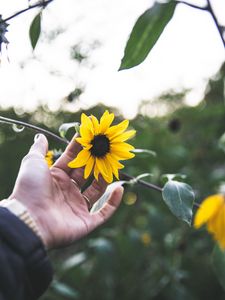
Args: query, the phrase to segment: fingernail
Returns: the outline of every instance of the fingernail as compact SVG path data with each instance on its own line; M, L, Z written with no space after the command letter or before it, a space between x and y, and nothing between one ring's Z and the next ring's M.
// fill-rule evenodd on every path
M117 181L115 182L114 182L109 185L108 184L107 191L107 192L111 193L118 187L122 187L123 189L123 183L124 185L125 181Z
M39 133L35 135L34 138L34 142L35 142L39 139L40 135Z

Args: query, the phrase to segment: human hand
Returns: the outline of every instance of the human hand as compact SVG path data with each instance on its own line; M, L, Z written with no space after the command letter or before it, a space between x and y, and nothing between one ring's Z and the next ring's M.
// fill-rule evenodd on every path
M83 168L72 169L67 166L68 162L74 159L81 149L79 144L73 139L68 146L62 155L49 170L45 158L48 148L48 142L45 136L41 134L36 138L29 152L23 159L15 185L14 190L8 199L16 199L26 206L28 211L35 221L45 244L48 249L67 245L84 236L104 222L112 215L119 205L123 194L123 188L120 186L113 191L105 205L98 211L94 213L89 212L88 202L85 198L89 199L91 206L102 196L108 184L100 176L98 181L94 180L92 184L81 194L80 189L86 181L83 177Z

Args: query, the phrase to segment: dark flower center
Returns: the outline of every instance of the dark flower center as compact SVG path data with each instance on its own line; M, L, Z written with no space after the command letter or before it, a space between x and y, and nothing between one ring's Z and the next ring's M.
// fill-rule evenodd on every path
M92 155L96 157L102 157L106 155L109 152L110 148L110 143L108 138L104 135L100 135L102 134L95 136L91 143L93 146L90 150Z

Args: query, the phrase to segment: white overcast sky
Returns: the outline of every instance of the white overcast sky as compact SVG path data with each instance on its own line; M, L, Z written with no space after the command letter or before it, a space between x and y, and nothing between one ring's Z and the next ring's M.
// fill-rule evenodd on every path
M180 4L177 8L174 16L156 45L144 63L132 69L117 72L124 48L130 32L137 18L152 4L151 0L56 0L44 11L42 27L44 32L33 54L28 37L29 25L38 10L33 10L17 17L10 21L9 31L7 35L9 42L8 51L4 50L1 58L0 75L0 105L4 107L11 105L15 107L21 106L25 109L32 109L39 103L48 103L51 109L56 109L59 101L67 95L77 86L85 84L85 92L82 96L80 105L84 108L100 102L120 108L126 117L132 117L136 112L138 104L142 100L150 99L168 90L173 89L179 91L185 88L191 88L192 92L188 96L189 103L194 105L201 99L207 80L217 72L225 58L225 52L217 30L209 14ZM92 51L88 67L82 66L78 67L77 63L70 59L70 47L79 42L87 47L97 40L101 42L101 46ZM28 0L0 0L0 12L4 18L27 6ZM225 0L213 0L214 8L221 24L225 26ZM56 39L48 41L44 35L60 28L63 32ZM204 5L205 1L193 0L192 3Z

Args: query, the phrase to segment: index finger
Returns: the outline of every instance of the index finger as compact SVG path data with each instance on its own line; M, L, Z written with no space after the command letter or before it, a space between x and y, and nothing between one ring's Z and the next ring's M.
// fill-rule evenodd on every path
M78 134L76 133L70 142L61 156L57 160L54 164L53 166L61 169L67 173L68 175L71 171L71 169L72 168L68 167L68 163L73 160L82 149L81 145L80 144L76 142L76 137L78 137Z

